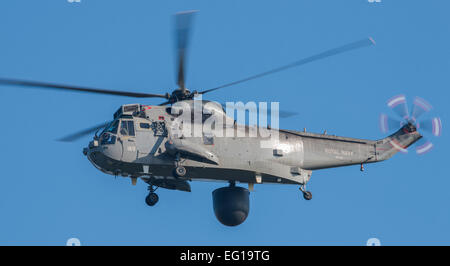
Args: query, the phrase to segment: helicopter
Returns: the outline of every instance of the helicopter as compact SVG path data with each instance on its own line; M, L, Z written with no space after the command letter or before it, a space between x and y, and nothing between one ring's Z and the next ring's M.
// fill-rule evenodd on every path
M214 213L219 222L227 226L236 226L242 224L249 215L250 207L249 196L255 184L290 184L299 185L299 189L305 200L312 200L312 194L306 187L311 177L312 171L329 168L353 165L362 165L387 160L399 151L403 151L423 137L419 132L415 117L402 114L404 120L397 131L382 139L372 140L336 136L320 133L280 129L273 126L239 124L218 102L203 100L202 96L211 92L329 57L376 44L372 38L367 38L319 53L271 70L205 90L189 90L185 83L185 65L190 31L193 18L197 11L186 11L175 14L176 43L178 63L176 77L177 88L170 93L160 94L99 89L25 80L0 78L0 85L113 95L135 98L160 98L165 100L158 105L134 104L124 104L114 113L112 121L104 122L60 139L62 141L74 141L94 133L93 138L82 151L95 168L106 174L130 178L134 186L139 179L148 184L149 193L145 199L146 205L153 206L160 200L155 190L161 188L191 192L190 181L225 181L229 185L212 191ZM406 103L401 100L395 99L391 106L403 108ZM275 110L276 115L293 115L291 113ZM439 128L432 130L440 130L440 120L435 123ZM236 184L248 184L248 188ZM209 129L205 130L205 125L209 125ZM226 132L231 134L219 134Z

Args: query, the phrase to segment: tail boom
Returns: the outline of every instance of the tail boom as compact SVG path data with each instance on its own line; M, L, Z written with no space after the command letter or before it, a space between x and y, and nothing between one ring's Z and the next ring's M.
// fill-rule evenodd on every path
M406 149L422 137L413 125L409 124L399 129L397 132L385 138L375 141L371 140L355 139L340 137L301 133L304 149L304 158L302 168L308 170L314 170L360 164L373 163L383 161L388 159L398 152L406 152Z

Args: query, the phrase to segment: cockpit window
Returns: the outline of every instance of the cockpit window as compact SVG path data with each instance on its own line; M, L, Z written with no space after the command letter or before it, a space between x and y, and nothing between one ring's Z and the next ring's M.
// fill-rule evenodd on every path
M107 127L104 131L105 132L109 132L114 134L118 134L117 133L119 122L120 121L116 120L114 121L110 124Z
M122 120L121 122L121 126L120 133L125 136L135 136L134 123L132 120Z

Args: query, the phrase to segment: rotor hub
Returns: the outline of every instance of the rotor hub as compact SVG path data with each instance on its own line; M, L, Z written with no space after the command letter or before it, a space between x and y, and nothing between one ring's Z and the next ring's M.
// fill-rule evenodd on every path
M417 127L410 121L404 126L404 128L408 133L412 133L417 131Z
M195 89L193 92L185 88L180 88L175 90L168 96L169 103L174 103L179 101L188 100L189 100L195 97L198 93Z

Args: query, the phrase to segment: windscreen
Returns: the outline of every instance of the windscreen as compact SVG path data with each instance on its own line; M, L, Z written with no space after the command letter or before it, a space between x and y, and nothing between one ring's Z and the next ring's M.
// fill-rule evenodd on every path
M107 125L104 130L103 130L101 134L105 133L106 132L110 133L117 134L119 122L118 120L114 120L114 121Z

